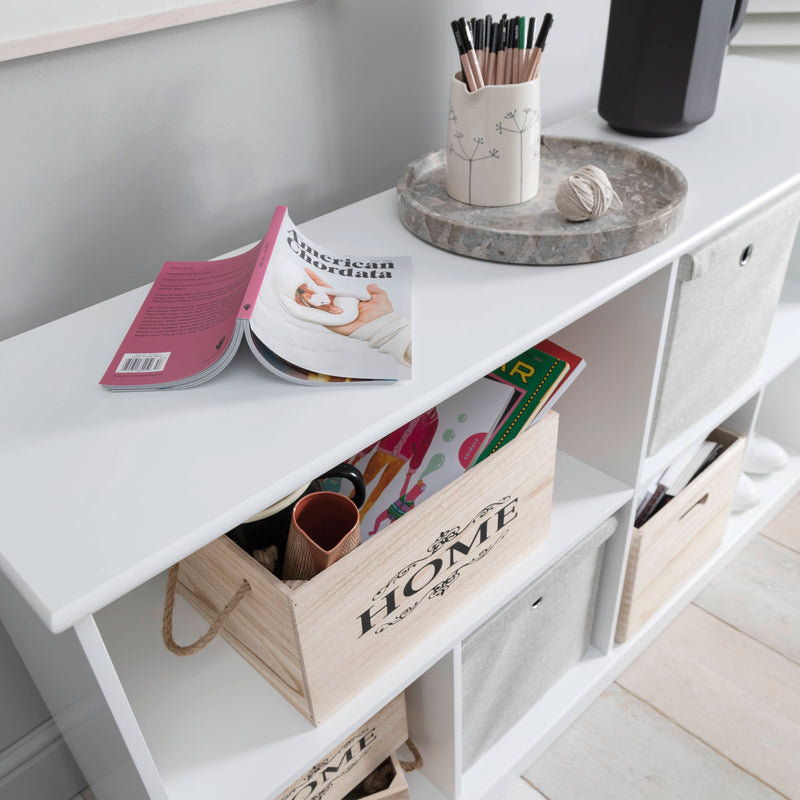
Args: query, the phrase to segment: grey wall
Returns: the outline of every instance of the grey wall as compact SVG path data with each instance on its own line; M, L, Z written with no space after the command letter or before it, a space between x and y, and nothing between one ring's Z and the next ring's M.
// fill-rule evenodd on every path
M45 705L12 644L5 627L0 622L0 709L0 753L11 747L23 735L31 731L49 718L49 714Z
M444 144L449 75L458 67L449 21L456 15L542 13L549 8L511 1L501 8L470 0L300 0L266 9L0 64L0 175L0 253L0 340L152 280L165 259L206 259L261 237L275 204L287 204L296 223L392 186L408 161ZM550 8L556 17L542 69L544 121L549 123L596 104L609 0L563 0Z
M800 64L800 0L785 0L779 14L770 8L767 0L749 0L747 13L744 24L732 42L729 50L731 54ZM789 264L789 273L795 280L800 279L800 233L798 235Z

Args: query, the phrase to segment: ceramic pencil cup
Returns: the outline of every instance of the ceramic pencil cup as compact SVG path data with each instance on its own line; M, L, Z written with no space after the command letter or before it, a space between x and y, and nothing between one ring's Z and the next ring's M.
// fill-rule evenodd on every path
M451 81L446 154L446 192L455 200L476 206L506 206L525 202L537 195L539 180L541 123L539 78L523 83L486 86L471 93L458 72Z

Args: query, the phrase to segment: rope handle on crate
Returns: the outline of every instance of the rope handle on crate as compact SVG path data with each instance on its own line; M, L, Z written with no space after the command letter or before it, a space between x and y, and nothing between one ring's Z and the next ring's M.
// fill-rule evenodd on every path
M169 651L176 655L182 656L194 654L207 645L218 633L244 596L251 591L251 587L247 580L243 580L237 591L211 623L206 633L190 645L180 645L175 642L173 634L173 616L180 563L171 566L168 570L164 610L162 622L162 637L165 645Z
M410 737L405 741L405 745L412 754L414 761L409 761L399 760L400 765L405 772L411 772L422 768L424 762L420 752Z

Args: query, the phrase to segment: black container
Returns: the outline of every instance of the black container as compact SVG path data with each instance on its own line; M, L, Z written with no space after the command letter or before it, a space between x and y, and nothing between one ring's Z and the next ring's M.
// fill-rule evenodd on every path
M715 110L723 61L728 44L744 20L747 0L612 0L598 110L611 127L622 132L643 136L666 136L684 133L710 118Z
M277 561L275 565L275 574L280 575L286 548L286 544L294 507L301 498L311 493L325 490L324 481L330 478L345 478L352 486L352 498L358 507L362 506L367 495L363 476L358 468L347 462L343 462L315 479L309 484L269 507L227 533L228 537L252 556L255 551L274 546L277 552Z

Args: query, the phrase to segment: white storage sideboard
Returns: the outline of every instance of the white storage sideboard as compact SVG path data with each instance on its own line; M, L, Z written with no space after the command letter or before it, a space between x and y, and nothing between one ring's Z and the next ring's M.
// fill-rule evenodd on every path
M215 380L187 391L113 395L96 385L147 291L147 286L0 343L0 368L6 377L0 429L4 522L0 550L0 615L99 800L270 800L403 689L407 693L409 730L427 762L422 772L408 775L413 800L496 799L530 759L541 753L800 487L800 259L794 254L760 368L711 412L650 456L646 450L679 257L800 184L800 69L793 65L729 56L714 117L688 134L668 139L636 139L613 133L592 110L548 129L550 134L622 141L663 155L684 172L690 187L684 217L675 233L645 251L611 261L560 267L520 267L469 259L439 250L414 237L398 220L394 188L303 225L310 238L347 253L412 255L414 263L414 381L390 386L295 387L267 374L246 350ZM193 657L178 658L165 651L160 630L166 569L284 495L548 336L585 357L589 365L557 407L560 421L551 530L548 542L489 586L323 724L314 728L221 639ZM605 546L590 649L501 740L465 770L462 759L461 642L612 514L620 523ZM637 493L680 451L721 424L741 436L756 430L779 441L792 455L789 467L758 482L764 498L758 506L730 518L721 547L629 641L613 642ZM188 642L206 626L180 597L175 608L176 638ZM313 442L305 434L311 420L316 428Z

